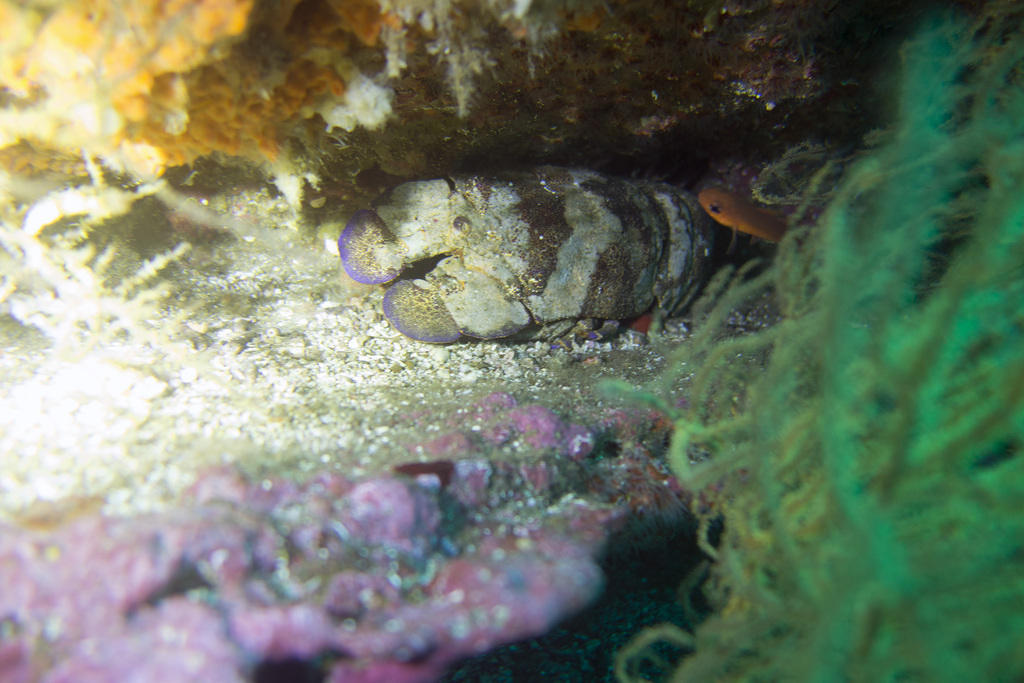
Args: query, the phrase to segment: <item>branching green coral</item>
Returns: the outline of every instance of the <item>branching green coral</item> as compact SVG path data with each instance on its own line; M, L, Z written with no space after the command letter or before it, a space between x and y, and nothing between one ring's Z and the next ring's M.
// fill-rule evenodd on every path
M935 24L906 46L899 122L887 142L851 168L816 234L783 242L773 277L787 318L769 332L724 343L715 340L713 327L695 340L700 364L691 384L695 395L688 409L675 416L677 428L671 454L674 472L692 488L716 483L726 523L715 568L719 612L696 631L696 653L682 661L672 680L1015 680L1024 674L1019 634L1024 632L1024 563L1020 550L1024 521L1024 259L1024 48L1020 25L1004 20L969 29L949 22ZM697 440L712 453L706 462L691 464L687 448ZM739 354L745 378L733 366Z

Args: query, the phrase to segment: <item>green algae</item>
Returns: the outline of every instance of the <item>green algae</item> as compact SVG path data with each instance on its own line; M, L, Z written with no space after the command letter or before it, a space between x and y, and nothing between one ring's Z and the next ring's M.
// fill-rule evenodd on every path
M677 377L694 370L689 405L668 411L677 424L669 456L675 473L688 486L704 490L724 519L725 531L719 547L703 544L716 563L707 591L719 610L691 633L672 625L642 634L619 655L617 674L624 681L645 680L640 663L658 641L692 649L670 677L676 681L739 680L891 681L1016 680L1024 671L1024 653L1016 646L1024 627L1024 557L1022 553L1024 489L1024 201L1024 55L1020 21L1007 16L974 26L937 20L904 46L897 121L878 148L851 166L818 228L785 240L770 274L738 286L709 314L690 345L675 358ZM726 311L765 285L764 278L773 278L784 320L767 332L725 340L719 335Z

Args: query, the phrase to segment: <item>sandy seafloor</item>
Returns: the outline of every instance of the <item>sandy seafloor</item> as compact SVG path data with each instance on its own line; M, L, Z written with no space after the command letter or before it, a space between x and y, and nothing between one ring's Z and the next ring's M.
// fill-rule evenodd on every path
M97 342L98 335L57 344L6 317L0 325L0 517L30 515L69 499L101 506L108 513L131 513L165 506L207 466L233 463L252 473L296 475L332 469L356 476L384 471L394 464L422 458L411 449L437 431L450 415L495 391L509 392L520 404L541 403L567 419L587 425L609 405L597 386L602 379L616 378L640 385L658 377L666 355L688 332L686 319L667 320L660 334L643 335L628 329L606 340L567 339L564 343L463 341L439 346L410 340L394 330L379 310L383 288L358 285L347 279L329 244L295 244L295 231L274 226L292 218L285 201L259 192L214 201L211 208L235 218L225 229L203 228L180 237L196 240L188 255L164 271L174 293L163 318L136 322L159 346L128 337ZM153 221L152 207L129 214L126 221ZM755 328L765 313L756 311L735 324ZM514 440L488 457L521 451Z
M296 231L279 225L291 216L283 200L260 192L211 202L212 210L235 217L226 228L209 227L182 234L194 241L191 251L162 274L172 293L163 318L128 322L141 332L106 339L78 333L73 343L52 340L7 318L0 327L0 519L47 530L84 515L130 516L173 509L179 496L205 472L228 465L257 480L304 479L326 472L357 479L389 473L394 465L438 459L421 445L457 426L479 429L460 417L494 391L510 395L522 406L542 404L565 421L590 427L622 402L608 398L598 387L602 379L618 378L639 386L660 378L667 354L689 334L687 319L666 320L659 333L644 334L627 329L609 339L518 342L462 342L446 345L420 344L401 335L380 315L381 288L356 285L345 278L329 244L296 244ZM470 457L492 461L529 459L535 451L519 435L499 445L476 445L477 452L451 453L452 459ZM769 304L732 318L735 328L752 329L770 323ZM145 233L153 206L129 213L127 235ZM671 401L685 395L686 369L660 388ZM590 645L609 657L608 647L593 639ZM663 585L658 590L671 603L672 587ZM124 250L137 261L150 255L132 251Z

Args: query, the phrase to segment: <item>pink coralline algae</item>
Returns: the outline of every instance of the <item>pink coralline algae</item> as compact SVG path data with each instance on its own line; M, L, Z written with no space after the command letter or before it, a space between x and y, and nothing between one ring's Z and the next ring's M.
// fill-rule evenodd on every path
M588 455L592 442L586 429L578 425L567 425L554 414L551 410L539 405L534 405L510 411L511 423L519 432L527 443L534 448L553 448L564 443L568 445L567 454L574 459L580 459Z
M437 458L459 458L483 451L494 446L511 444L518 439L521 446L530 449L536 455L556 453L580 462L593 450L594 438L592 431L583 426L565 421L547 407L536 405L519 406L515 398L505 392L496 392L487 396L477 405L462 410L451 422L452 430L415 447L414 452Z
M545 407L519 406L508 395L493 395L473 408L473 423L505 428L540 457L484 459L478 449L497 447L471 430L474 447L449 459L398 466L393 473L356 481L330 472L302 481L279 479L251 481L231 469L215 469L201 477L173 511L127 518L87 515L46 531L0 525L0 681L89 682L139 680L242 681L256 679L265 668L299 662L333 683L414 682L436 680L455 662L512 641L542 634L595 599L604 581L596 560L610 533L622 527L630 510L628 493L593 483L617 472L615 460L585 457L593 438L588 430L565 422Z
M394 479L378 479L361 483L352 490L346 498L348 523L345 529L338 528L338 534L347 534L363 543L377 543L400 549L416 557L425 557L436 537L440 523L440 512L435 498L430 492Z
M441 491L401 478L380 478L358 483L323 477L298 487L282 483L278 497L257 485L200 483L197 490L235 491L234 499L214 498L159 516L131 519L87 518L47 533L9 527L0 531L0 611L7 626L0 644L0 681L245 680L261 662L319 658L326 663L329 681L432 681L453 661L513 640L543 633L559 619L585 606L599 591L603 578L592 557L605 536L572 538L555 502L551 519L526 520L514 531L496 519L481 529L442 526ZM206 479L232 477L218 471ZM481 506L476 514L498 514Z

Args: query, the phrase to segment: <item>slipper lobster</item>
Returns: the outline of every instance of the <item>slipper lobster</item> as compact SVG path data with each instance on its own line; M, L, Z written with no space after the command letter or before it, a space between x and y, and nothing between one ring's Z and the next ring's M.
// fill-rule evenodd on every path
M337 240L343 268L354 281L372 284L391 283L383 298L383 312L396 329L415 340L440 343L455 341L461 337L553 339L570 333L581 321L620 320L638 316L655 305L667 314L677 313L692 300L710 269L710 256L715 227L694 196L671 185L652 181L620 179L589 171L546 166L529 171L408 182L391 189L370 209L356 211Z

